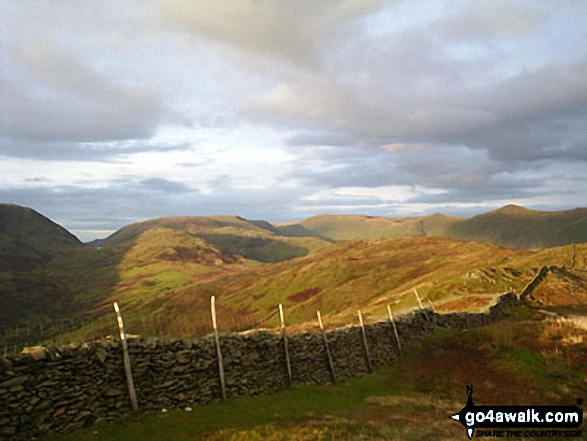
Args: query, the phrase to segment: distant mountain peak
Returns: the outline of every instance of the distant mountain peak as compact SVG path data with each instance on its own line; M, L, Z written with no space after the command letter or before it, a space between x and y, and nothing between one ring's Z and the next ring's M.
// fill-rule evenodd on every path
M502 212L529 212L533 210L531 210L521 206L513 204L509 204L495 211Z

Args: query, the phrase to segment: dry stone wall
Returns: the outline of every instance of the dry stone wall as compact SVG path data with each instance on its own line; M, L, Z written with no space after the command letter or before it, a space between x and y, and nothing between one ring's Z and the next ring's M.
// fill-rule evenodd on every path
M0 359L0 440L30 440L55 432L68 432L99 421L115 420L131 412L120 342L99 342L64 348L42 348L32 354L16 358ZM129 350L140 411L180 408L219 400L221 396L214 340L210 337L201 339L129 339ZM289 384L282 336L258 330L252 334L221 335L220 344L223 354L227 396L231 398L265 393L285 388ZM437 328L466 328L479 326L501 319L507 309L519 302L515 294L506 294L486 313L465 313L440 315L426 310L402 317L396 321L403 348L407 349ZM293 382L307 384L326 384L333 379L321 334L315 331L288 336ZM337 378L343 380L368 371L360 327L350 327L326 332ZM400 355L390 322L381 322L364 326L372 365L376 367L390 363Z

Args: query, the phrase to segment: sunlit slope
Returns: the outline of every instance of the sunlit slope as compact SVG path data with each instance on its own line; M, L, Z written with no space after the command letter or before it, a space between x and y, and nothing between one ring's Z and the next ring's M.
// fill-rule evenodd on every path
M411 289L416 286L421 297L429 299L440 310L466 309L485 306L495 295L512 290L520 291L543 263L563 263L569 252L563 249L545 256L521 251L508 250L481 243L469 243L443 238L403 238L372 241L354 241L337 244L305 258L257 270L254 274L245 274L208 287L219 296L222 302L268 314L281 302L288 309L291 321L298 322L313 320L317 309L329 316L354 317L358 308L374 314L384 315L386 304L399 302L395 308L408 308L416 305L416 299Z
M188 217L159 219L126 227L101 243L101 249L119 250L120 260L117 266L118 280L112 287L111 294L105 300L106 304L114 300L120 300L132 307L144 307L153 308L162 302L175 302L169 298L185 292L187 286L193 287L215 280L220 280L242 271L249 271L263 263L288 260L304 255L328 245L326 241L316 238L290 238L276 235L272 226L264 222L249 221L233 216L224 216L209 218L198 218Z
M127 226L106 239L95 243L93 248L82 244L64 229L29 209L4 205L1 212L0 250L6 253L1 262L6 268L0 271L0 323L22 323L92 315L110 312L112 299L124 298L133 304L142 305L175 292L186 285L224 277L242 268L299 257L326 246L329 242L313 237L284 237L269 223L262 221L250 221L234 216L161 218Z
M263 221L250 221L237 216L230 216L193 217L173 217L157 219L130 225L123 228L98 244L102 246L112 246L117 245L130 246L140 237L142 242L149 241L151 236L142 236L142 234L154 228L164 229L177 231L187 239L192 238L202 239L208 244L227 254L239 255L245 258L262 262L273 262L285 260L305 255L309 252L325 246L329 242L313 237L289 237L284 235L277 229L267 222Z
M543 212L531 210L513 205L509 205L500 209L468 219L453 223L447 230L447 235L465 240L480 240L492 243L503 247L523 249L536 249L560 246L566 244L587 242L587 209L583 208L557 212Z
M339 215L330 214L315 216L296 223L282 224L277 227L286 234L299 235L299 234L314 235L328 239L338 241L357 239L366 239L389 238L435 235L444 236L448 226L459 219L438 214L425 217L390 218L356 215Z
M558 212L542 212L527 209L513 205L509 205L500 209L467 219L436 214L423 217L399 218L388 218L353 215L322 215L309 218L300 222L281 225L277 227L286 234L298 235L303 234L310 234L337 241L356 239L437 236L472 241L481 241L512 249L540 249L574 243L587 243L587 209L583 208Z
M150 311L163 316L170 311L180 311L193 323L200 321L207 326L210 296L215 295L226 326L234 324L235 317L256 317L261 325L274 326L278 324L277 304L283 303L289 324L314 326L316 310L320 310L330 325L348 324L356 321L356 310L361 309L368 319L383 319L386 315L386 305L391 304L398 314L418 306L412 288L416 287L425 305L430 301L438 311L479 310L494 302L495 296L510 291L521 292L543 265L566 265L570 254L569 246L537 252L509 250L482 243L470 243L444 238L402 238L371 241L352 241L335 244L302 258L270 265L253 266L229 276L205 282L188 282ZM587 245L577 246L578 254L587 252Z

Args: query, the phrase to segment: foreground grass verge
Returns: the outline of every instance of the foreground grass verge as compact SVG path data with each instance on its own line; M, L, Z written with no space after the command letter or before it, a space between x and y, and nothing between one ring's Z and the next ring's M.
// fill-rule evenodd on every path
M465 440L463 427L448 418L460 409L466 401L465 386L473 383L477 404L574 404L577 398L584 398L587 372L587 333L569 324L541 320L524 308L516 309L508 320L485 327L466 331L439 330L391 365L339 385L321 386L296 386L270 395L244 398L194 407L191 411L177 410L128 418L115 423L95 425L73 434L49 437L51 441L96 440L259 440L377 440L381 439L414 440Z

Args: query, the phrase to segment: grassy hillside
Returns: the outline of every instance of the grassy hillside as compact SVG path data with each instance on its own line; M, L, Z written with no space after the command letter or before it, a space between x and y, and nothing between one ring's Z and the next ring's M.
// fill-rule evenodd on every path
M356 215L337 215L331 214L312 217L297 223L278 225L279 229L286 234L310 234L336 241L340 241L356 239L368 239L413 236L424 236L420 218L399 218L395 219Z
M303 234L314 235L336 241L383 238L437 236L472 241L481 241L512 249L540 249L574 243L587 243L587 208L556 212L540 212L512 205L500 209L467 219L446 216L438 214L423 217L401 218L388 218L352 215L320 215L295 223L280 225L280 230L287 234Z
M447 235L465 240L480 240L504 247L523 249L536 249L559 246L572 243L587 243L587 209L583 208L572 210L552 213L535 211L512 205L509 205L500 209L465 220L453 223L447 230Z
M17 271L34 269L45 264L58 254L76 247L80 247L81 243L77 238L62 227L31 209L7 204L0 204L0 271Z
M34 317L59 312L73 300L67 283L59 277L50 277L48 268L54 261L74 252L82 252L86 248L76 237L60 226L31 209L12 205L0 204L0 324L5 325L25 317Z
M176 311L170 309L169 297L185 293L184 288L223 278L267 262L283 261L307 254L328 245L329 242L313 237L284 237L271 225L262 221L250 221L234 216L212 217L181 217L157 219L128 226L91 247L82 245L74 237L73 246L50 247L43 244L48 235L33 222L21 219L22 229L37 256L46 256L45 261L28 259L29 265L18 271L0 271L0 323L5 329L18 326L27 328L24 338L41 331L44 338L54 338L56 333L67 329L63 322L94 321L101 316L108 325L113 301L121 301L132 311L137 308L141 314L157 309L158 305L166 304L165 315ZM88 338L100 333L100 325L91 329L84 327L76 338ZM9 331L8 342L22 341L22 332ZM10 240L16 241L21 237L14 233ZM0 339L0 346L8 341ZM20 209L24 214L31 210Z
M266 221L250 221L237 216L213 216L211 217L175 217L156 219L131 225L123 228L97 244L98 246L130 245L145 232L155 228L162 228L181 232L186 238L197 237L216 247L224 253L236 255L261 262L275 262L289 259L305 255L311 251L327 245L326 241L312 237L299 238L286 236Z
M564 265L569 259L569 247L549 250L538 253L508 250L481 243L468 243L442 238L403 238L372 241L352 241L336 244L303 258L273 265L256 267L227 278L219 279L195 286L185 285L185 295L177 295L174 300L175 306L190 315L190 320L197 321L201 311L207 311L210 295L217 295L219 305L223 308L222 315L231 325L233 316L255 316L266 326L277 325L277 304L282 303L286 310L289 323L314 326L316 310L321 310L327 323L332 326L356 322L356 309L361 308L369 320L382 319L386 314L386 305L391 303L398 314L417 306L412 289L416 287L424 301L430 300L439 311L483 308L490 304L496 295L509 291L520 292L543 264ZM587 252L587 245L578 248L579 255Z
M479 310L489 306L499 294L510 291L521 292L543 265L564 265L570 262L571 247L554 248L537 252L509 250L482 243L470 243L444 238L411 238L352 241L334 244L301 258L274 264L262 264L242 258L205 265L200 262L177 259L172 251L182 236L177 232L174 240L164 228L145 233L159 236L169 251L162 256L160 247L148 248L146 243L154 244L153 239L141 241L125 254L118 267L119 278L103 301L104 321L97 328L86 332L86 336L115 333L110 304L117 300L123 307L129 332L146 335L195 336L211 332L209 309L211 295L216 295L220 330L224 332L260 327L277 327L279 323L277 305L283 303L288 324L292 330L316 328L316 309L321 311L327 328L356 323L356 309L361 309L367 321L381 320L387 316L386 308L389 303L397 315L417 307L414 286L427 306L429 300L438 311ZM568 283L560 288L560 296L573 296L576 302L587 301L587 278L584 272L587 244L577 247L577 267L568 270L580 283ZM217 257L218 250L210 248L204 252ZM184 245L194 248L199 245L195 242ZM77 333L74 338L84 338L84 334Z

